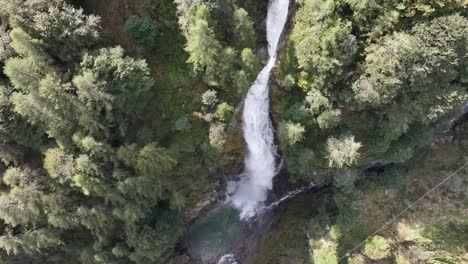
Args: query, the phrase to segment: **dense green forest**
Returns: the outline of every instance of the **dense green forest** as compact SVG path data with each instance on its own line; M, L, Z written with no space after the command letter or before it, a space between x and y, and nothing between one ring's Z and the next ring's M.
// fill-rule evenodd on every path
M0 0L0 217L0 263L172 263L179 240L195 218L191 213L202 198L220 188L225 175L241 172L244 153L240 116L242 99L266 60L265 19L268 1L252 0L69 0ZM284 161L283 173L291 183L332 183L333 192L322 207L304 202L298 214L307 219L303 224L308 231L307 258L298 262L276 258L277 246L262 242L255 263L337 263L339 257L376 229L366 218L369 212L386 205L374 201L386 201L393 214L381 216L381 223L399 211L392 202L399 194L413 198L430 188L425 186L412 193L408 185L412 178L426 180L436 185L439 176L460 166L468 159L466 129L460 129L450 144L435 143L468 99L468 0L300 0L294 3L272 82L272 113L280 154ZM463 263L468 260L467 178L463 177L455 196L428 204L414 219L427 218L432 207L446 207L450 218L438 218L417 232L407 226L400 228L419 247L431 252L430 257L417 259L421 263ZM349 263L414 263L414 258L404 257L414 249L397 245L386 236L374 236L362 249L362 253L343 260ZM297 223L297 213L289 223ZM323 218L314 217L322 211Z

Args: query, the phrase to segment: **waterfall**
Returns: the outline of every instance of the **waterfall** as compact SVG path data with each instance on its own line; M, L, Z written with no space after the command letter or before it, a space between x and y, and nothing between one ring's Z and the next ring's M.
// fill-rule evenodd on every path
M264 66L246 95L243 113L243 132L247 147L247 153L245 159L245 169L240 181L236 182L232 182L228 184L228 194L230 188L233 195L227 199L230 202L241 211L241 218L249 218L254 216L260 205L266 200L268 191L272 189L273 179L277 171L275 160L277 155L272 124L270 118L269 86L268 85L271 71L275 65L278 43L288 16L288 12L289 0L270 0L268 8L266 28L267 26L267 35L269 59L268 63Z

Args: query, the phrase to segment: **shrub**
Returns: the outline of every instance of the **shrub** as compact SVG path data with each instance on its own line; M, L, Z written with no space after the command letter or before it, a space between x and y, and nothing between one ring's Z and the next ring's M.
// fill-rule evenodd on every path
M396 165L391 165L393 166L386 166L382 172L375 175L371 179L378 183L378 184L382 184L384 186L393 188L397 189L401 189L405 188L405 187L408 182L408 176L406 171L404 167Z
M181 117L175 121L173 129L177 131L187 131L191 129L191 125L187 117Z
M226 141L226 135L224 131L225 127L225 125L221 123L215 123L210 125L209 136L210 145L216 149L221 150Z
M330 167L336 167L340 168L346 165L351 165L356 162L359 157L359 152L358 152L362 145L360 142L354 142L354 136L343 136L345 137L338 138L332 137L328 138L327 142L327 146L326 146L328 154L329 164Z
M0 62L3 62L14 54L14 52L10 45L11 40L9 34L9 32L6 32L1 29L0 30Z
M283 115L283 119L288 120L306 125L310 125L313 124L314 119L312 117L310 113L303 103L295 103L291 105L290 105L284 113L283 111L282 117Z
M305 99L309 106L309 111L313 114L317 114L322 108L326 109L330 108L331 104L328 98L323 95L320 91L315 89L312 89L308 91L308 92Z
M341 232L338 226L333 225L330 230L329 235L330 239L326 239L322 238L318 243L320 246L317 248L313 248L313 253L312 258L314 264L338 264L337 247L338 249L338 240L341 236ZM317 244L317 241L309 241L311 248L315 244Z
M123 31L127 38L141 47L148 50L152 50L156 48L159 36L159 27L156 21L148 17L130 16L126 21L123 28Z
M405 256L401 254L398 254L395 259L396 264L411 264L411 261Z
M358 254L351 256L348 260L348 264L362 264L366 263L365 257L364 256L360 254Z
M242 8L238 8L234 13L233 18L233 39L235 46L239 48L248 47L255 47L255 34L253 22L246 11Z
M325 111L317 117L317 122L320 128L323 129L327 129L336 127L339 124L340 120L341 112L340 110L332 110L328 111Z
M214 90L208 90L202 94L202 103L205 105L209 106L213 106L219 101L217 97L217 92Z
M313 263L316 264L338 264L338 258L336 253L337 247L337 243L333 241L324 241L321 247L313 251Z
M371 240L366 243L363 250L363 254L364 254L373 260L377 260L385 258L390 255L390 246L386 239L384 237L380 236L374 236Z
M234 108L227 103L225 101L217 106L215 113L215 117L219 119L220 121L227 122L231 117L233 113L234 109Z
M283 120L279 125L279 137L281 142L286 145L291 146L303 140L304 138L304 134L305 130L304 126L299 123L294 123L289 121L285 122Z
M243 70L239 70L235 75L235 81L234 85L238 94L242 94L246 93L251 83L245 71Z
M291 181L295 181L301 178L312 175L314 164L316 164L317 159L317 155L310 149L299 146L295 146L294 149L290 149L289 151L285 151L283 155L288 165L288 170L291 174Z
M290 74L286 75L284 79L284 83L283 83L285 88L288 90L290 90L290 88L291 88L295 85L295 81L294 77Z
M333 178L335 186L345 194L349 195L353 193L355 188L354 184L359 177L360 175L360 171L356 169L343 169L338 171L337 171Z

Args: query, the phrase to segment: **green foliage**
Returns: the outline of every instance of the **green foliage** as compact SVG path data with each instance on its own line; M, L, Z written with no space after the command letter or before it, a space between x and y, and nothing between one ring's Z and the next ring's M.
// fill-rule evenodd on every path
M373 39L381 36L391 30L400 19L400 13L403 5L402 1L386 2L380 2L372 0L361 1L355 0L346 0L345 2L348 4L353 13L351 19L356 26L362 33L362 37Z
M341 111L339 110L330 110L322 112L317 118L317 120L318 126L322 129L328 129L336 127L340 122Z
M444 0L446 1L438 0L421 0L414 3L407 4L405 7L405 11L406 11L405 15L410 17L416 15L429 16L434 13L438 13L442 10L458 10L462 8L466 8L468 5L467 1L459 0Z
M209 72L214 70L219 52L221 48L220 44L215 38L214 32L212 28L210 28L208 21L208 8L204 5L202 5L197 8L194 24L190 26L186 35L187 41L186 50L189 54L188 62L194 64L195 67L200 67L201 69L205 69Z
M233 2L224 0L215 0L211 1L177 1L179 13L179 21L187 41L185 50L190 54L187 62L193 64L196 73L204 73L205 80L209 85L221 87L230 91L237 91L239 95L244 93L254 79L258 71L259 63L251 50L255 45L255 33L252 22L247 12L242 8L237 8Z
M144 48L146 50L151 51L155 49L158 45L160 36L158 23L149 17L130 16L126 21L123 27L123 31L127 38L128 38L139 46Z
M289 121L285 122L284 121L279 123L279 127L278 130L280 142L285 145L290 146L291 146L303 140L304 136L305 129L304 126L298 123L294 123Z
M408 78L405 74L399 78L394 75L407 73L400 66L408 64L401 60L412 60L412 55L417 50L416 41L410 36L406 34L397 34L392 38L387 38L385 45L374 45L369 47L367 51L366 64L368 68L367 72L357 81L353 85L353 89L356 94L356 99L360 102L372 105L376 105L388 103L397 95L402 88L402 80Z
M360 171L357 169L341 169L343 170L338 170L333 177L335 186L342 192L346 195L350 195L354 193L355 189L355 187L354 183L356 182L360 175Z
M456 69L463 64L463 57L466 51L467 42L466 33L467 19L458 15L436 18L430 23L421 24L417 26L409 33L397 33L385 39L383 45L372 45L368 48L365 67L365 74L353 85L353 89L359 102L368 103L375 106L389 103L395 96L401 96L403 101L417 99L414 115L418 115L418 110L426 109L430 112L422 116L417 116L424 121L434 119L442 115L446 106L436 98L427 96L429 92L434 91L434 86L440 87L443 92L442 96L452 102L457 97L463 100L464 96L457 82L459 76ZM426 108L430 104L433 110Z
M150 97L152 82L147 64L142 60L135 60L124 56L122 48L113 48L111 49L102 49L95 53L85 55L81 64L81 70L73 79L73 83L68 83L61 80L57 74L47 74L43 79L39 69L33 67L34 63L28 65L34 57L21 59L15 58L8 60L5 71L16 89L23 91L12 94L12 100L16 112L28 119L31 123L41 125L48 133L56 138L62 144L68 145L72 134L79 125L86 131L100 135L107 135L111 132L103 124L118 124L121 134L129 133L129 124L136 123L127 116L140 114L146 107L146 103ZM22 74L25 70L36 73L26 77Z
M374 174L371 175L371 180L388 187L391 187L397 189L401 189L405 188L408 183L408 177L407 172L404 167L396 165L390 165L392 166L387 166L383 168L383 172Z
M386 239L383 237L378 235L373 237L368 241L366 243L363 250L363 253L371 259L373 260L377 260L388 257L390 253L390 246Z
M322 246L314 251L313 256L313 264L337 264L338 262L338 258L336 254L337 245L335 243L331 242L324 242Z
M290 74L286 75L283 81L283 84L285 88L290 89L295 85L295 81L294 77Z
M59 63L71 63L80 57L83 50L95 46L99 40L100 18L96 16L84 14L83 9L76 9L63 1L55 1L39 0L37 1L8 1L7 9L11 19L17 25L28 35L32 38L40 41L34 41L33 49L49 54L51 59Z
M343 73L343 67L350 63L357 50L356 45L356 38L351 33L351 23L338 16L337 12L340 8L340 1L326 0L314 1L316 0L304 0L301 7L297 12L294 18L294 25L291 33L290 40L294 45L295 56L302 74L307 78L307 85L300 86L305 90L314 89L320 90L329 89L340 78Z
M294 103L293 105L289 106L289 107L282 115L284 119L289 120L303 124L308 125L312 124L314 120L313 119L309 110L303 103Z
M223 122L228 122L232 116L234 109L235 108L225 102L223 102L216 107L215 116L218 119Z
M305 98L306 103L307 102L308 106L308 110L313 114L317 114L324 109L327 109L331 107L331 105L329 99L322 94L319 90L314 89L310 89L307 94Z
M173 1L177 4L177 9L178 19L180 27L185 34L187 32L188 28L193 21L193 17L192 16L195 12L198 6L200 6L203 2L204 1L196 0L177 0Z
M52 148L47 150L45 154L44 163L44 167L47 171L49 176L53 178L58 179L59 182L63 183L71 180L75 172L73 156L66 153L63 149L58 148L52 149Z
M312 149L306 148L297 148L299 149L294 149L286 152L284 155L288 162L288 170L291 174L293 176L292 181L297 180L303 177L312 178L313 174L314 165L317 160L318 156Z
M235 76L235 85L237 89L237 94L244 94L250 86L255 79L257 74L260 69L260 64L258 60L255 56L250 48L246 48L241 51L241 55L240 70L238 70Z
M155 143L151 143L138 150L137 155L134 154L135 149L133 145L122 147L118 150L118 156L129 166L136 172L133 177L127 176L118 182L118 190L125 195L133 198L138 205L136 210L142 210L143 213L150 209L148 207L156 205L159 200L171 195L171 192L176 190L176 186L171 181L167 174L172 170L176 163L166 150L160 147ZM127 216L127 212L123 210L134 210L130 208L123 208L119 213L124 220Z
M351 264L361 264L366 263L365 257L363 255L359 254L354 254L349 258L348 259L348 263ZM397 264L399 264L398 261Z
M436 130L431 128L446 118L457 105L461 105L468 97L464 78L466 59L466 3L462 1L419 1L415 2L401 1L357 1L353 0L337 1L325 0L319 1L303 0L295 14L286 54L280 65L280 74L284 76L294 76L296 83L306 94L293 92L287 99L278 98L290 106L281 118L304 124L306 137L300 144L314 148L333 134L351 130L361 142L360 158L364 162L383 160L401 163L409 160L419 148L427 145ZM318 158L314 166L324 167ZM287 163L296 161L288 160L295 155L286 155ZM326 146L319 151L331 152ZM305 115L304 109L311 114Z
M260 64L258 60L255 56L250 48L243 48L241 52L242 69L245 71L249 79L255 78L257 74L260 69Z
M255 44L255 33L253 23L250 18L247 12L242 8L238 8L233 15L233 42L235 47L239 49L248 48L254 48Z
M465 238L468 233L468 217L452 212L447 212L444 216L432 218L431 221L423 227L422 235L434 241L443 241L444 243L443 248L451 252L462 252L466 251L467 243Z
M260 69L260 64L253 51L256 36L254 27L263 19L265 2L218 0L176 0L182 36L176 28L175 5L167 0L150 5L153 17L130 16L122 29L128 38L151 53L143 53L152 65L153 72L144 60L127 57L121 47L108 48L101 40L99 19L60 0L0 0L0 63L4 71L0 76L0 160L6 165L0 197L0 248L12 256L0 253L0 262L62 263L66 260L87 263L164 263L183 231L182 215L200 195L196 190L206 190L206 166L216 165L215 155L222 151L227 138L226 126L241 95L245 93ZM334 200L340 204L340 228L353 212L347 199L356 191L354 183L360 174L353 166L379 159L395 162L408 161L420 147L427 145L436 130L434 126L449 115L456 106L468 98L466 90L466 69L467 37L466 1L456 0L447 1L435 0L407 1L303 0L298 7L286 53L276 74L289 90L272 101L287 106L287 111L273 111L276 120L287 120L279 124L279 139L291 179L329 177L330 167L337 172L333 178L339 191ZM342 237L333 226L324 243L314 249L316 262L336 263L337 242L343 240L344 247L364 234L362 226ZM464 228L451 228L452 222L427 231L435 238L447 240L459 247ZM369 176L373 181L382 181L387 188L405 184L403 173L386 167L383 173ZM208 130L201 121L189 119L190 114L202 106L202 115L214 121ZM381 245L369 246L368 255L377 255ZM439 252L434 258L449 260L445 253ZM362 142L356 142L353 136L340 136L350 131ZM196 74L191 74L186 62L193 64ZM183 52L183 36L188 40ZM151 73L159 80L155 85Z
M463 57L466 52L466 37L467 19L458 15L451 15L437 18L429 22L417 24L410 32L399 32L384 38L382 43L370 45L367 50L367 55L363 74L352 86L356 95L356 99L363 111L377 110L379 114L374 118L375 122L371 127L375 127L381 138L369 142L371 153L387 153L387 159L399 162L405 161L412 157L415 139L410 139L414 128L424 132L430 129L421 127L432 125L443 118L452 111L454 105L459 105L468 97L461 77L460 67L465 64ZM425 144L418 139L418 145ZM418 137L426 139L430 141L430 137ZM375 133L365 132L370 135Z
M205 105L210 106L214 106L219 100L217 97L217 92L214 90L206 90L202 95L202 103Z
M7 59L4 72L11 84L4 82L1 75L0 117L2 157L5 162L17 164L7 170L3 178L5 184L0 196L0 218L4 224L0 239L0 247L11 253L37 260L47 255L50 261L59 263L71 258L84 263L101 262L163 262L163 254L173 246L181 233L180 222L162 220L163 216L153 212L160 210L170 214L182 209L193 193L188 180L178 176L186 175L186 165L175 168L177 162L169 151L155 143L152 135L142 135L142 119L149 115L147 106L152 97L153 81L146 61L125 56L122 48L99 48L99 18L86 15L59 0L49 1L36 0L18 1L6 0L7 5L2 7L2 12L6 10L12 21L11 44L17 55ZM190 124L186 118L175 122L176 130L182 132L191 130ZM121 232L131 225L149 228L133 232ZM45 131L49 136L47 140L41 139ZM191 165L192 172L200 168Z
M30 151L34 151L38 149L43 140L41 131L40 131L35 127L30 124L15 112L14 113L13 105L11 101L12 89L10 86L4 86L0 85L0 146L0 159L5 165L14 164L18 164L24 160L24 156L26 150Z
M174 130L179 131L181 131L186 132L190 130L192 126L191 126L190 122L187 117L182 117L178 119L177 119L174 124Z
M338 262L337 250L338 246L338 239L342 236L338 226L332 226L329 231L329 238L323 239L319 242L311 240L309 243L312 250L312 264L337 264Z
M216 74L220 84L224 86L225 89L228 89L234 85L235 80L233 74L235 70L236 65L238 62L238 58L239 56L236 50L230 47L226 47L228 48L223 49L219 55L219 60L217 66Z
M62 144L69 144L69 138L76 127L76 111L73 107L74 103L73 97L68 93L72 88L69 84L64 83L55 76L51 75L47 75L44 79L34 80L35 84L31 84L31 89L22 85L27 85L20 81L15 81L19 78L23 80L28 78L20 76L7 70L7 74L13 82L15 88L26 91L23 93L18 92L12 94L12 101L14 106L14 110L30 122L39 126L43 129L50 135L54 137ZM12 58L7 63L7 67L16 67L16 59Z
M4 31L1 27L0 29L0 63L2 63L7 59L13 55L14 53L13 49L12 49L10 44L11 40L9 34L9 32Z
M329 164L330 167L336 167L340 168L346 165L349 166L356 162L359 157L359 150L362 145L360 142L355 142L354 136L344 136L339 138L331 137L327 138L327 148Z
M145 225L141 226L131 225L127 226L125 230L127 234L129 247L130 246L136 250L130 253L129 259L136 263L141 263L156 262L161 259L162 255L166 252L167 248L173 246L177 241L177 237L181 235L180 229L173 223L168 222L168 220L164 219L159 221L158 221L154 227Z
M209 141L211 146L218 150L221 150L226 141L226 135L224 131L225 129L225 125L221 123L213 123L210 125L209 136Z
M124 50L120 47L99 49L96 53L88 53L84 55L81 65L80 74L72 81L77 87L79 92L78 96L89 109L99 109L97 102L101 101L104 106L106 105L108 100L112 99L116 109L124 109L127 114L137 115L145 109L148 101L151 97L151 88L153 84L153 80L150 76L149 68L145 60L137 60L124 55ZM99 87L96 91L91 90L88 85L93 85ZM119 113L119 115L124 115L124 113Z

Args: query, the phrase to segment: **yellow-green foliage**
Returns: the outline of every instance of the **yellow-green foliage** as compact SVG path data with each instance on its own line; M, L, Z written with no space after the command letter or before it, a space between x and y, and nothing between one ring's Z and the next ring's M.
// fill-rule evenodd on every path
M365 258L363 255L359 254L355 255L354 255L348 259L348 264L364 264L366 263Z
M397 254L395 260L396 264L411 264L411 261L403 255L401 254Z
M373 260L377 260L388 257L390 253L390 246L386 239L384 237L380 236L375 236L365 244L363 251L363 253L371 259Z
M304 136L305 129L304 126L299 123L287 122L280 122L279 127L279 137L282 144L286 145L291 146L303 140Z
M346 165L351 165L356 162L359 157L359 150L362 146L362 143L354 141L354 136L347 136L339 138L331 137L327 140L327 148L329 163L329 167L336 167L340 168Z
M313 239L309 240L309 244L311 248L312 254L312 264L338 264L337 247L338 249L338 240L341 236L341 232L338 226L335 225L331 227L327 237L317 240Z
M215 113L215 117L221 121L224 122L228 122L230 119L234 111L234 107L225 102L223 102L217 106Z
M312 259L312 263L315 264L336 264L338 263L338 259L336 254L337 244L336 242L332 241L324 241L320 248L317 249L313 251Z
M221 123L214 123L210 125L209 135L209 139L210 145L216 149L221 150L226 141L226 135L224 131L225 129L225 125Z

